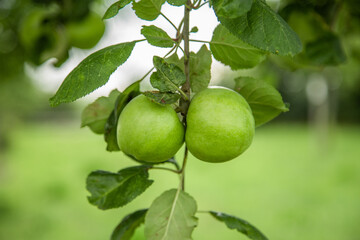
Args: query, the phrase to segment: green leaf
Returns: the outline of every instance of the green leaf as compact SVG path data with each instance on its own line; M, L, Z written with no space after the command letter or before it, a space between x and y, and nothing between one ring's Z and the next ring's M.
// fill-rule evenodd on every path
M88 177L86 183L86 188L92 194L87 198L91 204L96 205L100 209L105 210L113 208L117 208L125 205L130 202L145 191L154 181L148 179L148 170L149 166L143 166L138 166L126 168L119 171L118 173L114 173L100 170L92 172Z
M338 36L332 33L329 33L325 35L314 41L307 43L305 47L305 54L310 63L318 65L333 65L335 66L345 62L346 61L346 57L345 53Z
M179 58L176 52L174 53L169 57L165 59L166 62L170 64L174 64L180 68L180 69L184 70L184 61L179 59Z
M50 106L56 106L61 103L72 102L92 92L98 88L106 84L111 74L128 59L135 45L135 42L128 42L110 46L109 46L92 54L86 58L67 76L55 95L50 100Z
M232 70L251 68L255 66L264 60L266 56L264 52L245 43L236 37L227 30L223 25L219 24L214 30L212 39L210 43L210 47L214 57L217 60L228 66L230 66Z
M134 212L124 217L122 220L114 230L111 236L111 240L130 240L132 237L136 229L137 228L144 222L145 216L147 209L143 209Z
M211 52L207 49L206 45L203 45L200 50L196 53L192 52L190 54L190 80L191 90L194 92L198 92L206 88L210 82L211 74L211 63L212 61L211 56ZM184 72L184 56L180 60L175 52L171 57L165 59L166 62L178 66Z
M167 1L170 5L177 6L181 6L186 4L187 0L167 0Z
M120 0L111 5L106 11L103 17L103 19L108 19L113 17L117 15L119 11L120 10L133 1L131 0Z
M175 93L167 92L149 91L142 93L152 101L159 104L163 105L168 104L172 104L178 101L178 100L181 96L179 94Z
M209 213L215 218L220 221L225 223L227 227L231 229L235 229L240 232L244 234L248 237L253 240L268 240L268 238L261 233L258 229L246 221L237 217L223 213L219 212L211 211Z
M109 117L105 126L105 132L104 136L105 140L107 143L107 151L120 151L117 141L117 124L120 114L128 102L129 102L135 97L140 94L140 87L139 82L134 83L124 90L124 92L119 95L115 103L114 109L111 113Z
M263 50L269 52L281 55L289 55L294 56L302 50L302 46L299 38L297 35L282 18L267 5L264 0L254 0L251 10L243 16L234 19L218 16L218 20L232 33L243 41L253 46Z
M195 26L191 28L190 33L197 33L198 31L198 27Z
M316 12L314 8L307 6L305 7L303 3L299 2L294 2L285 6L287 7L282 8L279 13L288 24L298 35L302 43L304 44L310 41L317 39L325 33L323 32L328 32L329 26L326 24L324 24L324 20L322 16Z
M167 63L165 59L155 56L154 55L153 61L154 65L157 70L157 72L155 72L151 75L150 79L151 85L155 88L159 89L162 92L170 92L174 93L179 90L180 86L185 83L186 79L184 72L176 65Z
M149 44L154 45L152 46L165 47L163 48L172 47L174 44L174 42L168 34L163 30L153 25L149 26L143 26L141 30L141 34L144 35Z
M139 18L150 21L154 20L160 15L162 6L165 2L165 0L141 0L138 2L133 1L133 8L135 11L135 13Z
M109 97L101 97L96 100L92 103L90 104L83 110L81 118L82 118L82 122L81 127L87 126L95 133L99 134L103 134L105 131L105 125L109 116L113 110L114 109L114 105L117 98L121 93L117 90L115 88L109 95Z
M253 1L254 0L212 0L214 10L215 10L217 16L220 17L231 18L229 19L237 18L243 15L248 12L251 8Z
M207 88L211 78L211 62L212 64L211 52L207 49L206 45L203 45L199 51L195 54L196 53L191 52L190 57L190 82L191 90L195 93Z
M240 77L235 79L236 83L235 90L241 94L246 100L250 106L255 120L255 124L257 127L271 120L277 116L282 112L285 112L289 110L284 103L280 94L273 86L261 80L256 79L248 77Z
M176 189L172 189L165 192L153 201L145 217L145 236L147 240L178 240L191 239L191 235L197 224L197 218L194 216L197 210L197 206L195 200L191 196L184 192Z

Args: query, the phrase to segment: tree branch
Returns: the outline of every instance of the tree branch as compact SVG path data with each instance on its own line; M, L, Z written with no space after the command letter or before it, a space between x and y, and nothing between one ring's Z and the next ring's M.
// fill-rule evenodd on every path
M186 77L186 82L182 86L181 88L183 92L187 95L189 100L187 100L183 98L180 99L180 107L183 118L183 123L186 130L186 116L187 112L190 102L190 67L189 63L190 59L190 49L189 34L190 18L191 4L191 0L188 0L184 10L184 22L182 35L184 42L184 70ZM183 191L185 187L185 170L187 159L188 151L187 146L185 146L185 150L182 168L181 171L181 187Z

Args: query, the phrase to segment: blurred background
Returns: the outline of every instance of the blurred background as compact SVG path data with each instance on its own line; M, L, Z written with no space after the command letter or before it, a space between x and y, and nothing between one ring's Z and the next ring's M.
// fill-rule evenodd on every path
M271 56L254 69L233 72L213 59L211 84L234 87L234 77L251 76L263 79L279 88L285 102L290 103L290 110L264 126L258 127L252 146L236 160L220 164L209 164L190 157L187 169L186 189L197 201L199 210L213 210L233 214L251 222L273 240L358 240L360 235L360 83L360 3L356 0L324 0L278 1L267 1L290 25L300 35L304 51L294 58ZM124 208L114 210L102 211L87 203L85 181L90 172L98 169L115 171L135 163L120 152L105 152L106 145L101 135L96 136L88 129L80 129L81 110L90 102L116 88L121 91L144 75L152 66L152 55L165 55L167 50L151 47L145 43L138 44L129 60L114 73L107 84L77 102L50 109L48 102L68 73L83 59L92 52L112 44L143 38L140 33L141 26L154 24L175 35L173 28L161 16L152 23L137 19L130 5L126 7L115 17L102 22L102 15L115 0L0 0L0 239L13 240L72 239L108 239L113 229L124 216L136 209L148 207L154 198L169 188L176 188L178 179L172 173L150 172L155 182L146 192ZM204 214L199 214L199 225L194 232L194 240L242 239L246 238ZM209 41L218 22L211 9L206 6L191 14L191 26L197 26L200 30L190 38ZM164 4L162 10L176 25L182 19L183 9ZM135 239L144 239L141 227L136 233ZM191 43L191 51L197 51L202 44ZM143 89L149 88L148 79L142 85ZM182 151L178 152L178 159L182 157Z

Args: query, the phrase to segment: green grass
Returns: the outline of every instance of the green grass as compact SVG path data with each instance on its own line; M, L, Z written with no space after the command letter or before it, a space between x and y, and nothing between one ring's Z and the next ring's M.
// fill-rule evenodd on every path
M199 210L210 210L221 211L232 214L247 220L255 225L272 240L352 240L359 239L360 231L360 127L341 127L331 130L327 147L317 142L313 131L305 126L270 125L258 129L253 143L249 150L236 160L220 164L209 164L190 157L186 177L186 189L197 201ZM88 173L97 169L115 171L135 163L118 153L108 153L104 151L105 144L101 136L95 136L86 129L79 129L75 126L64 126L34 125L20 127L12 136L13 141L10 151L4 156L0 156L0 239L13 240L86 240L109 239L112 230L123 216L139 208L148 207L154 198L167 189L177 187L179 179L173 173L154 170L149 174L156 181L145 193L123 208L114 210L100 211L86 201L85 179ZM217 240L248 239L234 230L229 230L221 223L203 213L199 213L199 225L195 230L193 236L194 240ZM136 234L136 240L143 239L141 228Z

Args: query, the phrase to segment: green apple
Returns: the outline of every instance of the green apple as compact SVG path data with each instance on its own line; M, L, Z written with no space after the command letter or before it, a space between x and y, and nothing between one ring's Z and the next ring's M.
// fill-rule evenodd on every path
M198 159L208 162L224 162L235 158L245 151L251 145L255 130L255 124L251 109L245 99L239 94L233 90L221 87L213 87L204 90L196 94L193 98L188 109L187 120L187 126L185 140L189 151Z
M91 12L84 18L80 21L74 22L70 22L65 25L66 30L69 40L70 45L78 48L85 49L89 49L95 46L101 38L105 30L105 26L100 16L95 13Z
M20 41L23 47L28 51L33 50L34 47L39 38L44 34L44 28L43 23L46 19L48 17L49 13L46 9L40 8L33 8L28 11L28 12L23 18L21 22L20 23L19 31Z
M55 17L57 11L38 7L34 7L25 15L20 23L19 32L20 42L25 50L27 59L38 66L51 58L57 58L59 63L63 63L68 57L68 45L67 38L62 27L59 27L58 23Z
M175 155L184 142L184 128L177 115L171 106L167 105L163 106L150 101L145 95L139 95L128 103L123 110L120 115L117 128L117 138L119 147L125 154L130 155L141 161L154 163L166 161Z
M87 124L87 125L94 133L99 134L104 134L105 130L105 126L107 122L107 119L102 119L104 120L101 120Z

